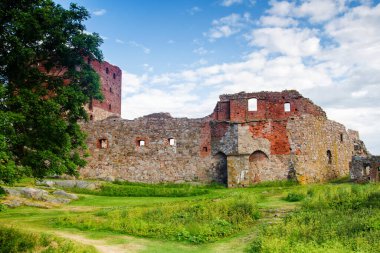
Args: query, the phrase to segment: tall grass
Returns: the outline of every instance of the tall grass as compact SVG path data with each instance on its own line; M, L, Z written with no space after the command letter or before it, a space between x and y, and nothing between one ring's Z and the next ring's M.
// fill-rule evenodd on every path
M66 240L62 239L46 234L39 234L22 231L19 229L9 227L1 226L0 224L0 253L20 253L24 252L59 253L95 253L96 251L94 247L88 246L82 246Z
M126 197L181 197L196 196L203 195L209 193L209 190L205 188L189 185L182 184L180 185L171 184L171 185L158 184L152 185L136 183L106 183L101 186L99 190L91 190L79 188L70 188L69 190L76 193L80 193L87 194L103 196Z
M299 185L300 184L296 181L288 180L277 180L273 181L267 181L253 184L248 187L254 188L265 187L290 187Z
M212 242L222 238L226 237L253 225L260 216L260 213L256 205L256 199L253 197L247 197L237 196L237 198L231 198L208 200L188 201L166 204L159 206L110 209L104 209L91 214L82 214L74 216L69 216L58 219L55 224L60 227L73 227L85 230L110 231L145 237L157 238L195 243L199 243Z
M306 191L302 206L299 210L289 215L280 223L275 225L262 227L258 236L252 243L248 251L253 252L361 252L380 252L380 185L340 185L332 186L326 185L324 186L315 186L311 187Z

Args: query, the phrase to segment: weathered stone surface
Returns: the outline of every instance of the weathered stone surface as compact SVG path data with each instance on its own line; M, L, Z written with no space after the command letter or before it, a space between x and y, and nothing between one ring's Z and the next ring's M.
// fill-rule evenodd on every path
M79 198L78 197L76 194L68 193L62 190L57 190L53 192L53 195L58 196L60 196L64 198L69 199L75 200Z
M65 188L82 188L92 190L98 189L100 187L101 183L99 182L94 182L79 180L43 180L38 183L40 185L45 185L51 187L53 186Z
M360 141L357 131L348 130L341 124L327 119L324 111L296 91L243 93L220 96L220 100L211 115L200 119L174 118L166 113L156 113L133 120L125 120L113 118L81 125L88 134L87 143L91 154L87 166L79 171L84 178L116 178L130 181L145 182L222 182L231 187L244 186L261 181L286 179L291 176L302 182L320 182L348 174L351 158L355 151L355 145ZM257 107L248 109L248 105L250 100L255 100Z
M40 189L28 187L2 187L7 195L5 199L1 203L9 207L28 206L44 208L48 208L55 204L63 204L68 203L71 201L79 198L74 194L67 193L61 190L56 190L58 191L53 192L53 195L49 194L47 191Z
M47 191L40 189L33 188L27 187L2 187L5 191L7 195L27 198L35 200L45 200L47 199L49 194Z

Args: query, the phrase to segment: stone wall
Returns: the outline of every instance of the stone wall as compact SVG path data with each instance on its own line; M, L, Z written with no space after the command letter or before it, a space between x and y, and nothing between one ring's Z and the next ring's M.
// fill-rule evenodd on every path
M80 171L83 176L93 178L105 178L110 176L131 181L146 182L182 182L187 181L210 182L222 182L231 187L245 186L262 181L275 180L283 180L294 176L303 183L324 181L348 174L352 155L360 151L355 147L361 143L357 131L346 130L343 125L327 119L325 112L308 99L303 97L296 91L241 93L229 95L222 95L213 112L210 116L200 119L174 118L165 113L156 113L133 120L124 120L113 117L100 121L83 124L83 129L89 133L88 142L90 154L87 166ZM247 105L252 98L257 100L254 110Z
M90 178L105 178L110 176L131 181L156 183L161 182L182 182L189 181L212 182L222 182L225 172L219 170L223 163L219 158L210 155L209 134L205 134L208 124L208 119L173 118L166 114L154 114L133 120L124 120L116 118L109 118L105 120L86 123L82 127L89 134L87 143L91 154L88 165L80 171L82 176Z

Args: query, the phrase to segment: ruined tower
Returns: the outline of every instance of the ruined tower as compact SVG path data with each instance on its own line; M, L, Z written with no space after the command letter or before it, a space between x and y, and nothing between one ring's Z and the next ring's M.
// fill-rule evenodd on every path
M95 61L89 61L89 63L95 71L99 74L101 85L102 92L104 96L104 100L102 102L95 100L91 101L86 107L90 120L93 121L102 120L108 117L112 116L121 117L121 92L122 72L120 68L109 63L105 61L101 62Z

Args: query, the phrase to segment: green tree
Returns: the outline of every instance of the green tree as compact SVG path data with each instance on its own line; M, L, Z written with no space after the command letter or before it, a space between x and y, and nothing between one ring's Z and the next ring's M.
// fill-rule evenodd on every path
M85 135L81 130L77 122L88 118L83 106L93 98L99 100L103 98L100 89L99 77L88 63L88 59L102 61L102 54L99 48L102 40L97 33L90 34L86 32L83 22L90 17L87 10L72 3L67 10L50 0L0 0L0 163L0 180L9 183L26 173L37 178L53 174L76 174L78 167L84 166L85 162L80 155L81 149L85 147Z

